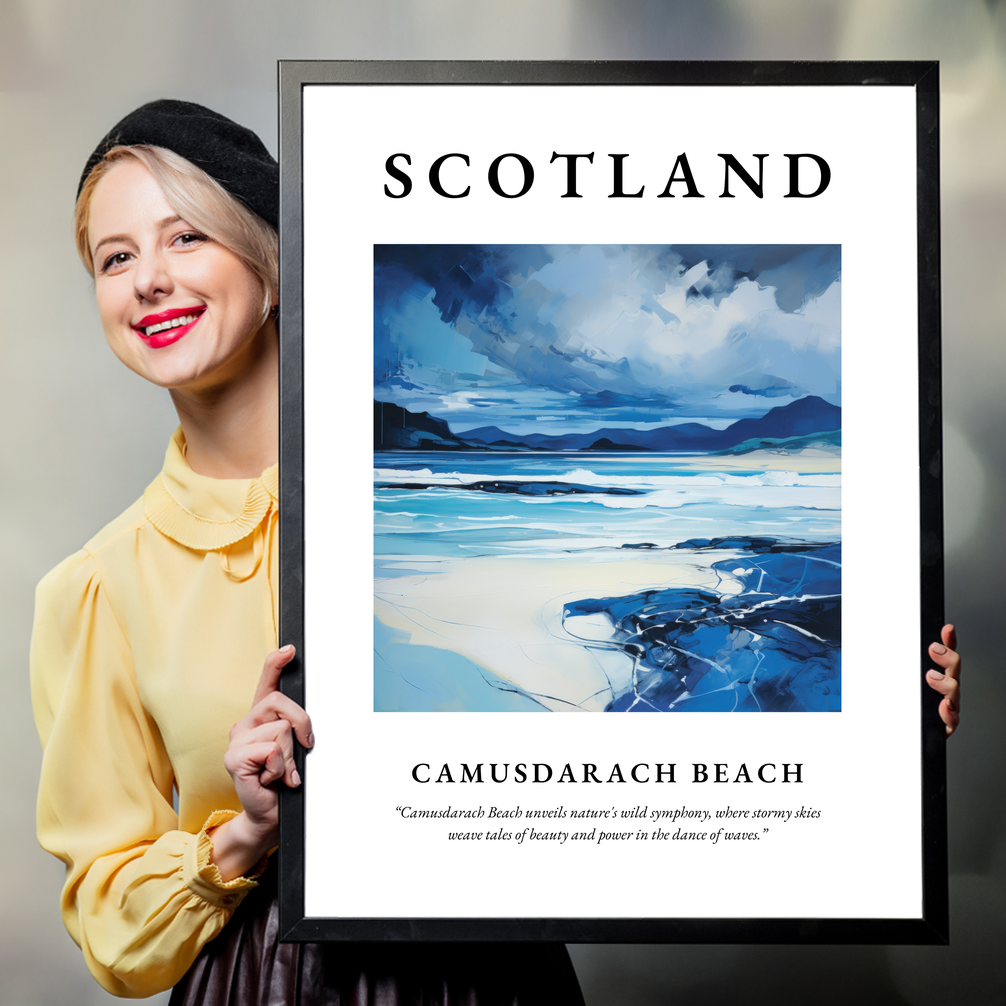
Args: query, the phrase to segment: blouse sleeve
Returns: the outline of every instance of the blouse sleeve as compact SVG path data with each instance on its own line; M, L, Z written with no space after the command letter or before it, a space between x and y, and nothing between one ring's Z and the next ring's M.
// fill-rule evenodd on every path
M245 877L225 882L210 860L211 843L206 831L235 815L232 810L214 813L197 835L180 831L172 802L173 772L157 727L140 702L130 647L100 585L93 558L85 551L70 557L39 583L31 650L31 675L34 715L44 750L37 813L39 844L63 861L67 871L60 904L66 929L82 949L90 972L107 991L122 997L146 997L171 987L181 979L204 944L216 936L255 882Z

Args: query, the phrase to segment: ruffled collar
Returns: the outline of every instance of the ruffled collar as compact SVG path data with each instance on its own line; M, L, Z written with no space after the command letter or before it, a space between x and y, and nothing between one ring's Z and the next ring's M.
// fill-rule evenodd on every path
M159 531L186 547L200 551L213 551L226 548L251 534L260 524L271 508L275 509L278 502L278 465L267 468L258 479L217 479L197 474L187 464L184 454L184 438L180 426L171 437L162 471L144 492L143 505L145 515Z

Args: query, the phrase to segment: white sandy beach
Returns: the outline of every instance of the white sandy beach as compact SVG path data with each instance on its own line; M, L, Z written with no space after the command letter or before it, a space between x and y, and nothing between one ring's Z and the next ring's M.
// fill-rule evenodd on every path
M375 615L388 626L410 633L415 644L454 650L530 694L553 710L601 710L631 682L632 660L619 649L603 646L611 636L611 626L603 616L573 618L564 629L561 616L564 604L577 599L609 597L674 586L718 587L720 579L708 564L730 554L724 551L705 554L703 566L685 561L683 555L665 552L628 555L622 549L552 557L486 556L457 560L429 559L430 574L378 580L375 586ZM414 569L422 564L411 556L407 567Z

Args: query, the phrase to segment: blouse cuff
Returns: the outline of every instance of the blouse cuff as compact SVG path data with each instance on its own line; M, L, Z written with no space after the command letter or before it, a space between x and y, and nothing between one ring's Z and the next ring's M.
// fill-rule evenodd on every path
M224 881L218 867L211 860L213 846L208 831L236 817L239 812L232 810L221 810L212 812L193 842L186 843L183 859L183 878L188 888L203 899L220 908L233 909L243 900L248 891L258 886L256 880L264 871L269 863L266 855L247 875Z

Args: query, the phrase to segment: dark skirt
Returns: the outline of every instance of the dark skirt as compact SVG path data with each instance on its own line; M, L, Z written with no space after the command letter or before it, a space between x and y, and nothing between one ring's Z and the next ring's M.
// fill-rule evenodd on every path
M173 989L169 1006L584 1006L581 990L564 944L544 943L278 943L278 904L270 870L259 888L250 893L221 934L205 946L184 979Z

